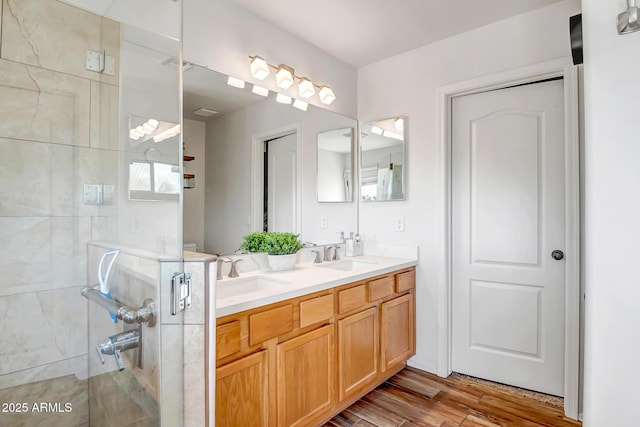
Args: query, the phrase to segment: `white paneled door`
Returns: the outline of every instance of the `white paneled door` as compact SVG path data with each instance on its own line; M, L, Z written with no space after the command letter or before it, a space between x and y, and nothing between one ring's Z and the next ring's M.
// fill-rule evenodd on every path
M268 146L268 164L267 193L268 219L267 223L268 231L287 232L299 233L296 226L297 211L297 134L293 133L267 142Z
M554 80L452 98L452 367L454 371L502 383L562 396L564 381L565 264L562 260L565 240L564 105L562 80Z

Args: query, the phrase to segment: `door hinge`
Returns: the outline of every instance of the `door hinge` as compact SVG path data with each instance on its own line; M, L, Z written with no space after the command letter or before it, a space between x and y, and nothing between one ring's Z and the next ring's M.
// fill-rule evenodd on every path
M191 308L191 273L176 273L172 278L171 293L171 314L175 315L187 309Z

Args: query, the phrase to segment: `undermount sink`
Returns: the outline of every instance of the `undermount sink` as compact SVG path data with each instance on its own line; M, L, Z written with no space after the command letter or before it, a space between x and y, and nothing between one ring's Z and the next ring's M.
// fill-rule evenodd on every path
M275 279L263 276L252 276L252 277L229 279L224 279L216 281L216 298L221 299L233 297L269 289L273 289L290 283L290 282Z
M324 263L317 267L346 271L354 271L369 268L377 264L376 262L360 260L355 260L350 259L346 260L342 260L334 262L330 262Z

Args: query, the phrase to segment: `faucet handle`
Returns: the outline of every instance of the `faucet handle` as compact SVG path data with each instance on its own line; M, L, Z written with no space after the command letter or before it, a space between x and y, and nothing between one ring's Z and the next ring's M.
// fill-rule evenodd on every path
M122 360L121 354L120 353L120 349L116 349L114 352L114 357L116 361L119 371L123 371L125 368L124 363Z
M239 277L239 273L237 269L237 264L242 261L244 260L240 258L241 259L238 259L231 261L231 268L229 273L227 277L230 278L235 278Z
M321 256L322 251L320 250L314 250L310 251L315 253L314 263L321 263L322 261L322 254Z
M221 280L223 279L222 272L222 267L223 263L228 262L232 262L231 258L224 256L222 256L217 258L217 280Z
M338 249L340 248L340 245L335 245L334 250L333 257L331 258L335 261L340 260L340 257L338 253Z

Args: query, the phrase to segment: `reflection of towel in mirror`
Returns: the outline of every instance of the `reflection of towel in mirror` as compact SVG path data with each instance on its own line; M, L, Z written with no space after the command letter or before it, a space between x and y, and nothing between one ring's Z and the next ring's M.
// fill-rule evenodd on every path
M377 200L386 200L399 199L403 197L402 190L402 165L396 165L391 168L382 168L378 169L378 177Z

